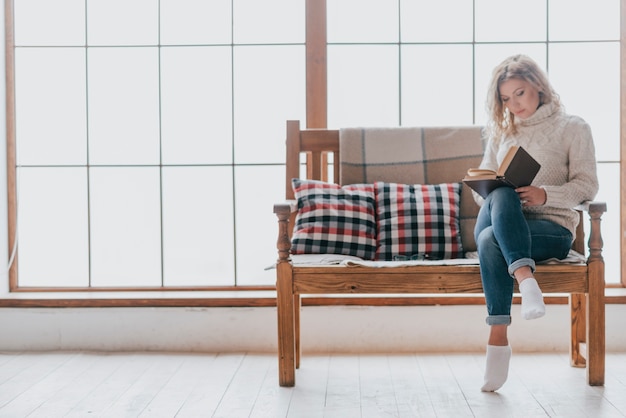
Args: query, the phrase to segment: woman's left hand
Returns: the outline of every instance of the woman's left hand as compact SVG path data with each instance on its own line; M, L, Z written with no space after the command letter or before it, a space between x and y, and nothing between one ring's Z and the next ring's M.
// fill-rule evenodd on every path
M523 206L540 206L546 203L547 196L545 190L541 188L533 186L526 186L515 189L519 196Z

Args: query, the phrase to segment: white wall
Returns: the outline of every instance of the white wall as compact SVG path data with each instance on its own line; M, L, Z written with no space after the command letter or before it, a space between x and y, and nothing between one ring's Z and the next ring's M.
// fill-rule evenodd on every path
M4 308L0 312L0 350L112 350L135 351L140 350L218 352L232 351L243 352L276 352L276 308ZM485 306L420 306L415 307L304 307L302 311L302 345L304 353L319 352L384 352L483 351L488 330L484 322ZM531 321L520 320L518 304L513 310L513 323L510 328L510 341L515 351L546 351L567 352L569 341L569 308L564 305L548 305L547 316ZM626 305L607 305L607 350L626 352Z

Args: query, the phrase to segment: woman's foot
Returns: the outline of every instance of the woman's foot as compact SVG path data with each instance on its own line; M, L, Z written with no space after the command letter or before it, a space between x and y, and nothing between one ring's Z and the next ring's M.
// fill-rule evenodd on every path
M481 387L481 391L486 392L492 392L500 388L507 381L509 365L512 351L510 345L503 346L487 345L485 374L483 387Z
M539 318L545 315L545 305L543 299L542 293L536 280L535 278L527 278L519 282L519 288L522 296L521 313L522 317L527 320Z

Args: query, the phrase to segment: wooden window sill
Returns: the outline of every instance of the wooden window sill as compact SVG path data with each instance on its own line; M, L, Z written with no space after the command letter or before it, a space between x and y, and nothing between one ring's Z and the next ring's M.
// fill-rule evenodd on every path
M10 293L0 296L0 308L19 307L162 307L276 307L276 291L267 290L265 291L202 291L168 292L45 292ZM480 295L452 295L306 295L302 297L302 306L423 306L446 305L484 305L484 298ZM606 288L606 304L626 304L626 288ZM545 295L545 303L550 304L568 304L568 294ZM514 296L514 303L520 303L519 296Z

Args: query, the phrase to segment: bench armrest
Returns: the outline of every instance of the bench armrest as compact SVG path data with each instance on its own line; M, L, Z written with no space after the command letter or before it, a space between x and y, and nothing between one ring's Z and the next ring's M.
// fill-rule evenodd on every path
M273 212L278 216L282 215L280 214L285 214L289 215L297 211L297 201L295 200L287 200L287 201L280 203L278 203L274 204L274 208Z
M298 210L297 201L293 200L289 200L285 202L274 204L274 212L278 219L278 228L279 226L277 243L278 255L278 263L286 262L290 261L290 254L291 244L289 224L291 216Z
M585 201L575 209L583 211L589 214L590 222L590 232L588 241L589 255L587 262L588 264L595 261L603 262L602 252L603 242L601 231L601 220L602 216L607 210L607 205L605 202L591 201Z
M593 211L595 212L599 211L600 215L605 212L607 211L607 205L605 202L593 201L586 201L574 208L578 210L590 213Z

